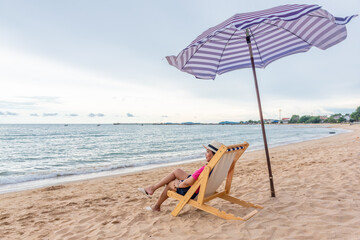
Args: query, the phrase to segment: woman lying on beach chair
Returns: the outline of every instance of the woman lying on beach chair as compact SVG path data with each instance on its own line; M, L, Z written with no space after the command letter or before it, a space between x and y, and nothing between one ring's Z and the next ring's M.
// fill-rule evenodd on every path
M152 206L148 206L146 210L160 211L160 206L168 197L167 193L169 189L170 190L174 191L179 194L184 196L190 188L195 182L204 169L206 165L205 165L195 171L192 175L187 173L181 169L177 169L169 174L156 184L149 186L145 188L138 188L138 190L150 198L154 193L157 189L165 185L165 187L162 193L156 203ZM206 149L206 155L205 153L206 161L209 162L217 151L222 145L222 144L216 141L212 141L211 143L206 146L204 145ZM190 197L193 199L198 195L199 189Z

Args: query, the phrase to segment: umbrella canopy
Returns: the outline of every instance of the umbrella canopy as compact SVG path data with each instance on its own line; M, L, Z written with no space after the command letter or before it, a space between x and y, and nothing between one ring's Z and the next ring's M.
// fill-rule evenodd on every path
M285 5L261 11L246 13L236 14L227 20L207 30L195 39L188 47L183 50L176 56L167 56L169 64L200 79L215 79L216 74L221 74L238 69L251 67L250 55L246 40L246 28L252 40L254 61L255 67L260 68L264 68L270 63L280 58L293 54L308 51L313 45L324 50L344 40L347 35L345 24L349 22L356 15L343 18L335 17L317 5Z
M313 45L324 50L344 40L347 35L345 24L347 24L355 15L343 18L335 17L317 5L299 5L295 4L276 7L266 10L248 13L236 14L232 17L216 26L209 29L196 38L188 47L183 50L176 56L166 56L169 64L200 79L215 79L216 74L222 74L233 70L252 67L256 91L265 150L269 174L271 192L271 196L275 198L275 192L268 148L263 117L260 97L255 68L264 68L270 63L280 58L293 54L308 51Z

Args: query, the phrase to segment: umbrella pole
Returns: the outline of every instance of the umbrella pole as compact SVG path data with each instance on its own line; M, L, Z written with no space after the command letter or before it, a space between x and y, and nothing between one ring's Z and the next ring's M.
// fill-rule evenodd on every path
M269 175L271 193L271 197L275 197L275 192L271 167L270 157L269 154L265 129L263 117L261 104L259 91L258 86L256 73L253 55L251 44L251 41L248 28L247 30L246 28L246 38L248 45L250 56L252 67L255 85L257 97L259 112L262 130L263 138L265 149L266 156L268 169Z

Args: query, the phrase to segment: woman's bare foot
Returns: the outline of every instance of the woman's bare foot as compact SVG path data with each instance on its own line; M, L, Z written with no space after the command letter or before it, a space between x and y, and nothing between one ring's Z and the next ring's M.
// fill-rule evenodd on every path
M153 186L148 187L144 188L145 190L148 194L149 195L153 195L153 194L155 190L154 191Z
M160 208L155 207L155 205L153 206L149 206L145 207L145 210L149 211L158 212L160 211Z
M150 206L153 212L154 211L160 211L160 207L159 207L155 205L151 206Z

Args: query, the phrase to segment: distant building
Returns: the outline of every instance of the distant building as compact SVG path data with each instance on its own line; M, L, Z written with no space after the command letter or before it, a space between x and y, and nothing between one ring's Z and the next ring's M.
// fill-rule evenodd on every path
M282 122L286 124L289 123L290 119L291 118L282 118Z
M279 123L279 120L273 119L264 119L264 122L267 124L272 124Z
M269 124L274 120L272 119L264 119L264 123Z
M325 123L323 122L328 119L328 116L319 116L319 117L321 121L321 123Z

